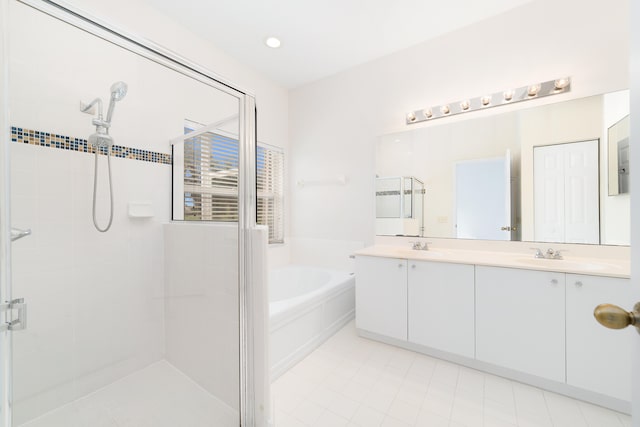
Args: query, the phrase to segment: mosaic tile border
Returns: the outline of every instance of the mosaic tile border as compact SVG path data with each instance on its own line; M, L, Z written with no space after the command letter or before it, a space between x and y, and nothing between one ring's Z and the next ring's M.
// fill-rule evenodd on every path
M11 141L14 143L20 143L88 153L95 153L95 147L83 139L40 131L32 130L11 126ZM111 156L119 158L124 158L142 161L172 165L172 154L156 152L117 145L111 146ZM107 151L105 147L100 147L100 154L106 155Z

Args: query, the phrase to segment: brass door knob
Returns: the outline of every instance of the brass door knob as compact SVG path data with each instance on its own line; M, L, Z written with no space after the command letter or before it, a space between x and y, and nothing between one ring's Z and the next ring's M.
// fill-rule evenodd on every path
M634 325L640 334L640 303L637 303L634 307L634 311L629 312L613 304L602 304L597 306L594 311L594 315L597 321L604 326L611 329L623 329L630 325Z

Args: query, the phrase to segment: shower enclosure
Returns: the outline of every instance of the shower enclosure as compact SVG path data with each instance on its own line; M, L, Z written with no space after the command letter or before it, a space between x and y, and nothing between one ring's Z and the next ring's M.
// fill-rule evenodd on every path
M0 379L0 427L233 426L264 426L268 410L263 336L264 306L261 288L267 233L255 225L255 105L253 97L207 70L163 48L113 26L61 2L36 0L0 0L0 113ZM172 172L184 167L180 158L174 158L170 141L185 132L185 123L213 124L232 115L237 119L226 126L236 135L237 161L227 169L237 178L228 195L235 201L235 221L226 223L190 221L188 225L172 221ZM127 82L126 99L118 104L115 125L101 133L78 108L79 102L107 96L113 82ZM105 167L99 168L94 182L94 155L104 166L110 153L111 180ZM112 87L111 101L122 99L125 87L119 83ZM94 226L94 219L102 227L111 224L106 233ZM107 138L114 144L100 144Z

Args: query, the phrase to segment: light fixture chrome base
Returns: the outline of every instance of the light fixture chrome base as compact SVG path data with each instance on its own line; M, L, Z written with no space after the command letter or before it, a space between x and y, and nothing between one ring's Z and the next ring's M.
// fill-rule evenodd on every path
M406 124L413 124L468 112L481 110L493 107L550 96L559 94L569 92L571 88L571 81L570 77L564 77L553 80L498 92L488 95L481 96L410 112L406 116Z

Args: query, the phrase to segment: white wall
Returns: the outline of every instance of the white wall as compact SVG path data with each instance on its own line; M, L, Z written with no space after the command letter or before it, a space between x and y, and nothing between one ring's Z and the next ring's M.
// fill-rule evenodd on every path
M292 158L290 181L344 175L348 176L348 185L341 187L292 188L292 233L295 237L352 240L372 243L374 236L374 143L380 134L407 129L404 123L407 111L567 75L573 78L572 91L562 99L578 98L622 89L628 87L628 58L629 40L628 1L610 3L596 2L538 0L494 18L357 67L292 91L290 98L290 134ZM500 107L500 112L521 108L517 104L511 107ZM541 101L531 101L526 107Z

